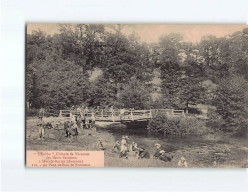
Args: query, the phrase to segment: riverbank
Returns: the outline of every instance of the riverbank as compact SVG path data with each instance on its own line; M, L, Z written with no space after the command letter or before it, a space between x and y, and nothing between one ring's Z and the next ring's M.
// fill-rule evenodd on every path
M63 150L67 151L74 150L96 150L95 146L99 138L102 138L106 147L105 155L105 166L108 167L177 167L177 162L182 156L185 157L189 167L217 167L215 168L226 167L239 168L244 166L248 161L248 146L247 139L243 138L219 137L214 135L204 136L186 136L182 137L176 136L171 136L166 138L150 137L146 136L145 129L134 130L125 128L123 125L116 123L103 126L98 124L97 131L79 129L79 135L71 138L66 138L65 133L62 127L57 129L47 129L45 133L45 139L40 141L37 124L38 120L35 118L28 118L26 126L26 150ZM173 156L172 162L167 163L153 159L138 159L130 155L128 159L119 159L119 153L112 152L112 146L116 141L120 141L122 135L128 135L130 138L129 142L134 142L138 143L138 146L146 148L152 156L155 152L154 143L160 143L165 150ZM55 124L59 122L58 118L46 118L45 121Z

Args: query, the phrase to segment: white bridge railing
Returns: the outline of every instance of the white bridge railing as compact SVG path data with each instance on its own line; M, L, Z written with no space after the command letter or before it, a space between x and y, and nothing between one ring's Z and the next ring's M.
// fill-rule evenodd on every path
M107 112L103 110L100 111L88 112L95 116L96 121L110 121L114 122L119 121L138 121L151 119L152 117L158 113L164 114L168 116L174 116L185 117L185 115L184 110L164 109L152 109L150 110L123 110L107 111ZM69 117L77 115L83 115L83 112L74 111L68 110L60 110L60 112L59 116L62 117Z

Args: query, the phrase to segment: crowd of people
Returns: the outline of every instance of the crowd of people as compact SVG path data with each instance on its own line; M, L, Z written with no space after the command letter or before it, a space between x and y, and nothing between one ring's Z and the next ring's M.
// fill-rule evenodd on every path
M128 159L129 156L137 157L139 159L150 159L151 156L148 150L143 147L139 146L136 142L129 143L129 136L122 136L121 140L114 143L112 147L112 152L118 152L120 158ZM89 113L87 106L82 115L78 115L74 116L72 114L70 118L66 118L63 125L64 125L65 137L77 136L79 133L78 129L90 129L96 132L95 122L95 118L93 114L89 119L85 114ZM171 162L173 158L171 154L166 152L159 143L155 143L156 150L152 157L152 158L160 160L164 162ZM45 123L43 120L44 114L44 110L40 108L39 117L38 115L39 122L37 126L39 126L39 133L41 141L45 138L45 128L53 128L52 123ZM105 150L107 149L102 138L100 138L97 143L95 147L96 150ZM177 165L179 167L188 167L186 159L182 156Z
M89 116L87 115L89 112L88 108L86 107L83 112L79 112L82 114L74 115L70 115L70 117L68 118L63 119L63 127L65 131L65 137L77 136L79 134L78 129L89 129L96 130L95 123L95 118L94 114L93 114ZM39 131L40 139L44 140L45 129L49 129L53 128L53 126L50 122L46 123L43 121L45 110L42 108L41 107L38 117L39 121L37 125L38 127L39 125Z
M133 143L129 144L129 137L127 136L122 136L122 137L121 141L117 141L113 144L112 148L112 152L118 152L120 158L128 159L129 156L132 156L137 158L138 159L150 159L151 157L151 156L148 150L143 147L137 146L139 145L135 142L131 142ZM157 143L153 146L157 148L156 149L155 153L153 154L152 158L160 160L164 162L171 162L174 156L169 153L165 153L167 152L162 148L161 144ZM106 146L104 144L103 139L99 139L97 145L97 149L100 150L106 150ZM182 156L177 165L179 167L188 167L186 160L184 157L183 158Z

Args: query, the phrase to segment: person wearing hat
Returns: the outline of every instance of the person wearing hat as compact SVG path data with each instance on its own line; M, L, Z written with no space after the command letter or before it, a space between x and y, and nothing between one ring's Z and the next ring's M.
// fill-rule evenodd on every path
M66 133L66 137L70 137L70 133L69 129L70 127L70 123L68 119L64 121L64 129Z
M134 152L139 150L138 145L136 142L132 142L132 145L131 143L129 148L131 148L128 150L133 151L134 151Z
M84 114L88 114L89 112L89 110L87 106L84 110Z
M159 159L165 162L171 162L172 158L172 156L171 158L168 154L167 156L166 153L163 149L162 151L161 149Z
M178 167L188 167L186 160L184 157L181 157L181 158L178 163Z
M39 126L39 136L42 141L45 137L45 128L44 127L45 125L43 121L39 122L40 123L36 126Z
M97 149L101 150L105 150L106 148L103 143L103 139L101 137L98 141L97 145Z
M150 158L150 154L149 153L145 148L141 147L139 149L139 157L137 158L142 159L144 158L149 159Z
M127 158L128 148L128 144L127 139L129 139L128 136L122 136L121 145L120 157L123 158Z
M114 145L112 147L112 152L119 151L120 151L120 149L121 145L119 141L116 141Z
M132 142L132 144L130 144L129 149L129 154L133 156L138 157L139 155L139 151L138 144L136 142Z
M74 131L74 135L77 136L78 134L78 132L76 120L72 120L71 123L71 129L73 133Z
M158 159L160 155L160 151L162 151L163 150L161 146L161 144L157 143L155 144L156 150L156 151L154 155L153 154L153 158Z

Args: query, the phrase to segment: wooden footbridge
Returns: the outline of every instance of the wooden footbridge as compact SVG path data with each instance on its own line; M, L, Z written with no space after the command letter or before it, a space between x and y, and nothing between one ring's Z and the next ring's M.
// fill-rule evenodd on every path
M86 113L80 111L60 110L60 112L59 116L62 117L68 117L80 115L83 116L88 117L92 120L106 122L120 122L128 126L146 126L151 118L157 114L158 113L164 114L165 115L169 117L185 117L185 115L184 110L164 109L139 110L130 110L120 109L122 110L107 111L107 112L103 110L99 111L90 111Z

